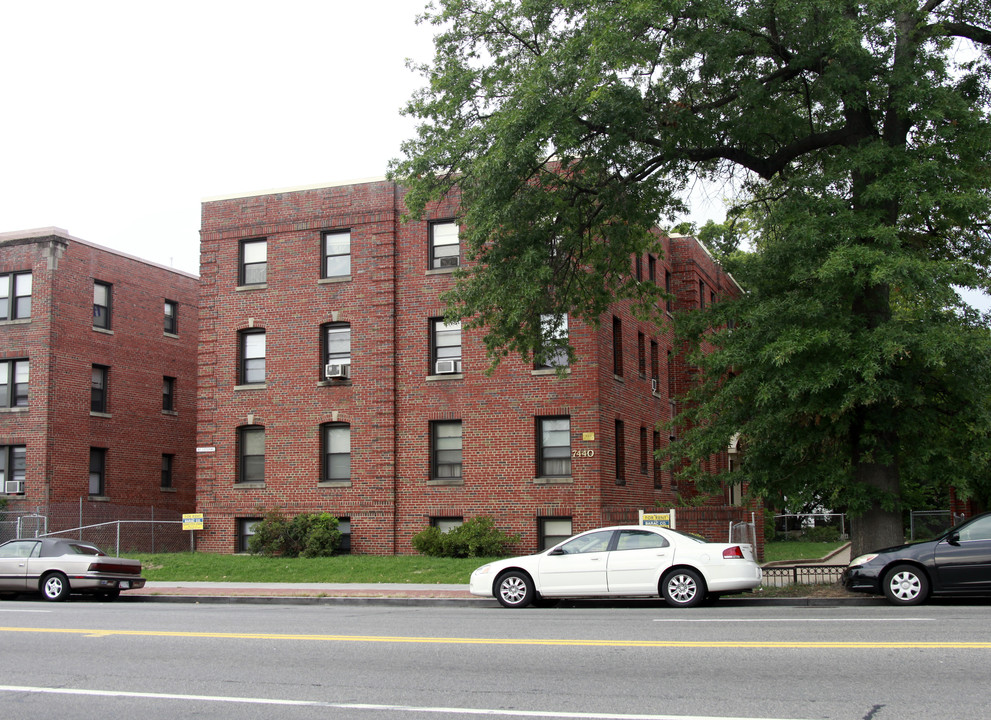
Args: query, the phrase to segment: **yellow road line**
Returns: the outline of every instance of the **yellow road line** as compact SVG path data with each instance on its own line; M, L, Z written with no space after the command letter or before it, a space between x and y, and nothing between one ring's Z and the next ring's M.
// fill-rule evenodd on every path
M991 642L921 641L896 642L828 641L815 642L803 641L685 641L663 640L603 640L581 639L419 637L413 636L317 635L304 635L269 633L235 633L135 630L81 629L14 627L0 627L0 632L22 633L72 634L95 638L135 636L210 639L269 640L341 642L435 644L526 646L623 647L688 648L796 649L991 649Z

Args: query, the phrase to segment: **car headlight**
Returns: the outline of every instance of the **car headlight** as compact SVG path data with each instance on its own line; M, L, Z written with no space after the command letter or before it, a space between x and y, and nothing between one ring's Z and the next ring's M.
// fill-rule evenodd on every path
M479 575L488 574L491 569L491 565L487 565L480 567L473 571L472 575Z
M878 553L870 553L859 556L851 561L850 566L854 566L867 564L873 560L878 557Z

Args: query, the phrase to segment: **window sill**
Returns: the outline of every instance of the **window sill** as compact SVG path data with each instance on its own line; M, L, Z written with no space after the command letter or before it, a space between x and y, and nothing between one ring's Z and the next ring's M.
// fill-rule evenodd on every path
M558 368L552 367L542 367L531 370L531 375L536 376L552 376L558 374ZM563 374L571 374L571 370L570 366L564 366Z
M452 267L431 269L427 269L425 272L427 276L434 275L448 275L452 274L459 269L459 266Z
M0 407L0 413L24 413L28 412L29 407L25 406L18 406L16 407Z
M160 491L163 493L176 493L177 489L173 487L160 487Z
M235 287L235 292L257 291L262 290L267 290L268 288L267 283L258 283L260 284L240 285Z
M349 387L353 384L350 379L346 379L342 380L323 380L317 381L317 387Z
M87 496L89 501L100 502L109 502L110 498L105 495L91 495Z
M265 481L249 481L247 482L235 482L232 486L236 489L264 489L266 485Z
M91 329L95 332L108 335L114 335L114 332L112 330L103 328L95 327L95 326Z
M174 410L164 410L163 408L162 413L163 415L172 416L178 416L178 412Z
M102 412L90 411L90 416L93 417L105 418L109 419L113 417L111 413Z
M341 488L352 487L352 480L332 480L330 481L320 481L316 484L318 488Z
M165 337L177 339L180 337L177 333L173 333L166 331L163 333L164 337Z
M322 278L318 279L318 284L332 284L343 283L352 281L352 275L346 275L344 276L338 276Z
M235 392L243 391L262 390L267 389L267 383L257 383L255 384L249 384L237 385L233 388Z
M573 477L570 476L566 477L535 477L532 484L539 485L552 485L573 484Z
M616 381L625 384L625 380L623 376L614 373L613 378Z
M30 317L28 318L18 318L6 320L0 320L0 326L16 325L29 324L33 321Z
M454 380L462 380L464 377L463 373L448 373L450 374L433 375L429 375L426 377L426 381L430 382Z
M437 487L446 486L462 486L465 484L463 478L444 478L440 479L432 479L427 481L427 486L433 486Z

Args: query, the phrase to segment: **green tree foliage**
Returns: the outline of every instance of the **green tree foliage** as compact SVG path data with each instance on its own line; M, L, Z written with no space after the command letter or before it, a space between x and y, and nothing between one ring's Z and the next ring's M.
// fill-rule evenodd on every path
M248 545L249 553L270 556L297 557L322 557L332 555L340 544L341 534L338 528L337 518L327 513L316 514L308 513L300 514L290 519L285 516L280 509L273 509L267 513L263 519L256 524Z
M700 386L687 403L674 456L683 474L701 478L700 461L739 434L746 451L740 471L756 494L795 494L811 488L860 514L855 547L901 540L899 504L904 489L952 482L968 493L987 468L988 322L963 308L953 287L988 288L991 143L988 104L991 3L981 0L443 0L424 17L437 27L435 60L421 68L428 83L406 109L421 122L392 173L409 188L407 207L416 217L428 201L458 190L470 266L449 296L451 314L487 328L485 340L494 360L511 351L539 357L549 349L538 314L570 312L595 323L615 298L633 298L646 319L658 302L658 289L630 277L631 256L658 249L652 228L683 213L681 193L690 182L731 180L757 243L751 253L737 253L725 228L710 228L710 240L748 291L744 298L686 319L680 328L695 346L716 349L708 361L698 358Z
M428 556L461 558L468 557L495 557L508 555L512 546L519 542L520 538L518 534L508 534L496 527L492 517L480 516L471 519L445 533L436 527L432 526L425 529L413 537L412 543L417 552Z

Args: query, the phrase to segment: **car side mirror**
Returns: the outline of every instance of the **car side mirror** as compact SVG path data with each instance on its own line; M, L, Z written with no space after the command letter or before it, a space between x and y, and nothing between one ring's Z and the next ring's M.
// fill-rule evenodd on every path
M558 555L563 555L566 553L560 548L555 548L547 554L553 556Z
M951 532L946 538L947 542L952 545L958 545L960 538L959 533L955 532Z

